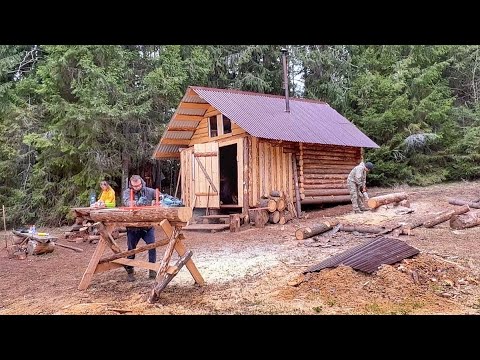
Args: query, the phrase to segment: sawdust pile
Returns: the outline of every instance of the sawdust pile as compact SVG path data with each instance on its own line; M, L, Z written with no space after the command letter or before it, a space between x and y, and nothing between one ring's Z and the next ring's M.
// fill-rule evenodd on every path
M407 259L395 265L383 265L376 273L369 275L342 265L335 268L325 269L319 272L306 274L300 284L296 287L289 286L280 291L279 297L285 300L302 299L309 301L318 301L315 311L319 313L352 314L449 314L464 313L468 312L463 304L470 302L474 309L478 304L478 281L469 270L431 255L421 254L413 258Z

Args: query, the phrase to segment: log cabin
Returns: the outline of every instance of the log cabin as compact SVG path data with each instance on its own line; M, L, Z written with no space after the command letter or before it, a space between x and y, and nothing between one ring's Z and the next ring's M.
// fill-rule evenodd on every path
M234 90L189 86L166 128L153 154L153 159L180 159L181 198L184 204L193 208L232 209L247 213L248 209L258 207L261 198L273 191L282 191L299 207L303 204L341 203L350 201L346 180L350 170L363 159L363 148L377 148L379 146L348 120L324 102L310 99L291 98L286 109L284 96Z

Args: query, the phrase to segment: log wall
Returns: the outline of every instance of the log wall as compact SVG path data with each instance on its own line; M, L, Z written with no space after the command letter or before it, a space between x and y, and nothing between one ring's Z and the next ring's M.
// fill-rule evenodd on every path
M358 147L353 147L313 144L296 143L292 143L284 146L284 151L290 152L296 156L297 162L297 169L299 176L300 197L303 204L341 203L350 201L350 197L347 185L347 178L352 168L360 163L362 158L362 149Z

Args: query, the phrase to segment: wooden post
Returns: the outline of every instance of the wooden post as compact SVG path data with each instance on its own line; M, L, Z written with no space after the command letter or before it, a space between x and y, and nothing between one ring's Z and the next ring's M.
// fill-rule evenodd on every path
M5 235L5 249L7 246L7 240L6 231L7 233L6 224L5 209L4 205L2 205L3 215L3 219Z
M230 222L230 232L238 232L240 229L240 214L230 214L229 218Z
M244 215L248 215L249 203L249 164L250 142L250 138L245 136L243 143L243 207L242 212Z
M180 170L178 173L177 180L177 181L174 197L177 198L178 191L180 182L181 174Z
M298 180L297 169L296 158L295 154L292 154L293 162L294 185L295 189L296 202L296 206L297 218L300 218L301 214L301 205L300 200L301 202Z

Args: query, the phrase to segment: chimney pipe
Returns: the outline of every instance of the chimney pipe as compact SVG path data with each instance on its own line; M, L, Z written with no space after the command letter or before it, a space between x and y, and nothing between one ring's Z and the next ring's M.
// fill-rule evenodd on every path
M288 53L288 51L285 47L281 49L282 54L282 58L284 77L284 83L285 95L286 107L285 111L289 113L290 112L289 103L289 85L288 76L287 59L286 57Z

